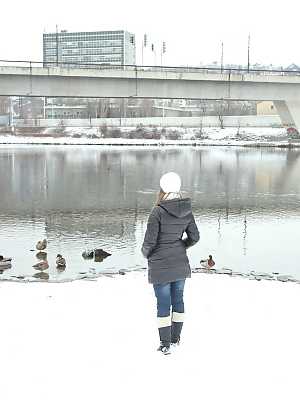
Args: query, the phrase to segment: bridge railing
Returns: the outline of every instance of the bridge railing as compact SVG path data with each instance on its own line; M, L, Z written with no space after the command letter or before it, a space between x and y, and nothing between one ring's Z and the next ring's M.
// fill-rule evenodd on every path
M296 70L279 68L247 68L243 67L239 68L232 68L216 66L217 67L205 67L183 66L158 66L132 65L128 64L124 65L116 65L104 63L96 63L52 62L48 62L25 60L0 60L0 67L13 67L26 68L30 70L37 67L50 69L51 68L63 68L72 69L76 68L98 70L114 70L133 71L137 72L141 71L156 72L194 73L221 74L234 74L245 75L249 74L262 75L280 75L284 76L289 75L300 75L300 69Z

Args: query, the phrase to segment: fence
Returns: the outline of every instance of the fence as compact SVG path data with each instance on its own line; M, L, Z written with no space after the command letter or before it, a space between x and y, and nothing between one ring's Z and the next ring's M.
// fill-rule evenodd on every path
M239 68L231 68L219 66L213 67L178 66L158 66L130 65L126 64L122 65L102 63L82 63L74 62L70 63L66 62L47 62L27 60L0 60L0 67L8 67L10 66L26 68L31 72L33 67L52 68L65 68L69 69L78 68L98 70L122 70L139 72L137 71L164 72L189 73L207 73L230 74L246 74L269 75L300 75L300 70L294 70L284 69L283 67L277 68L255 68L251 67L247 68L243 67Z

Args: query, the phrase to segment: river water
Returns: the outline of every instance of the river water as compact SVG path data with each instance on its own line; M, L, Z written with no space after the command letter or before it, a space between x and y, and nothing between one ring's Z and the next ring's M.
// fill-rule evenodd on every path
M34 248L37 241L44 238L48 240L47 255L50 268L46 271L51 279L73 279L93 269L97 272L146 267L146 263L140 251L149 213L156 199L160 175L170 170L177 172L182 176L184 195L192 197L193 209L201 237L200 243L188 251L192 267L199 266L200 259L213 255L217 268L227 267L237 271L279 272L300 278L299 256L300 252L300 151L295 149L210 147L135 148L90 146L13 146L0 146L0 254L13 257L12 268L3 272L0 279L16 276L31 276L37 272L31 267L38 262ZM83 259L81 253L88 248L101 248L112 254L101 262ZM67 261L67 268L62 272L56 271L55 258L59 252Z

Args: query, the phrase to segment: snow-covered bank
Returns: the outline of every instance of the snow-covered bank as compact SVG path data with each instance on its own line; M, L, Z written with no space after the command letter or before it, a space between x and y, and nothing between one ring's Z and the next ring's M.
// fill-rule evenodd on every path
M199 129L191 128L178 128L170 129L169 135L174 132L179 136L177 140L164 138L160 139L131 139L123 137L117 138L104 138L99 136L100 134L98 128L66 128L65 136L53 136L45 134L45 137L42 134L29 136L20 134L14 135L4 135L0 136L0 144L33 144L56 145L91 145L124 146L172 146L177 145L189 146L193 145L199 146L203 145L212 146L245 146L262 147L266 146L281 147L300 147L300 140L293 140L289 139L285 129L279 128L246 128L242 129L234 128L227 128L223 129L217 128L207 128L202 131L200 136ZM128 133L124 127L122 134L126 136Z
M96 281L79 281L63 284L42 285L37 283L22 285L11 283L0 283L1 313L1 337L2 353L0 394L4 400L28 399L32 400L73 399L154 399L161 398L184 399L252 399L299 399L298 372L300 326L298 317L300 298L300 285L269 281L251 281L240 278L231 279L224 275L195 274L186 284L186 319L181 346L170 356L159 355L155 350L158 341L155 316L155 304L152 288L147 282L145 273L140 272L114 278L104 277Z

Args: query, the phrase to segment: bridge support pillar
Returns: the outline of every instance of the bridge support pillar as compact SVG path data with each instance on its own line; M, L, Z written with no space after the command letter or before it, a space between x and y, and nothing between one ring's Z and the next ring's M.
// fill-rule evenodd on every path
M300 133L300 101L274 101L274 104L277 110L282 122L282 126L289 127L294 126Z

